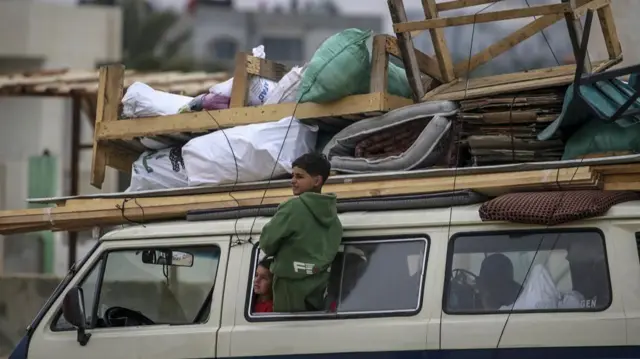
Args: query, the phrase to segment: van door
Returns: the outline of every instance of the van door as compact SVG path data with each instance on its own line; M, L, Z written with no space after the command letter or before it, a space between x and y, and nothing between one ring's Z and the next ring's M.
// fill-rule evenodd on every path
M216 358L216 337L220 322L226 266L229 250L229 237L189 238L129 240L105 240L62 293L35 330L28 349L28 359L40 359L57 357L70 359L99 358L134 358L147 359ZM66 322L61 311L64 295L72 288L77 286L83 290L87 333L91 335L86 345L81 345L77 339L77 331Z
M449 243L442 329L442 348L448 350L484 349L489 356L493 350L508 349L509 355L527 357L585 357L594 350L604 353L626 344L625 317L617 268L608 264L618 259L613 243L617 240L606 231L607 222L598 222L598 229L591 222L586 225L572 224L572 228L536 229L526 230L524 226L511 225L453 228L453 235Z
M611 261L611 265L617 269L616 281L621 284L616 288L620 288L619 294L624 296L624 307L627 324L627 345L634 348L634 354L640 344L640 299L640 258L640 221L636 219L631 220L618 220L612 221L611 230L611 237L616 240L611 241L616 250L615 259Z
M242 296L236 302L245 304L243 310L237 310L235 325L230 335L230 357L251 357L311 354L366 353L364 357L373 353L403 352L415 357L422 357L428 347L437 348L438 338L438 325L429 321L433 300L422 296L424 283L435 279L438 274L435 266L428 260L432 246L432 239L423 232L413 234L394 231L379 230L374 232L347 232L341 249L332 266L325 309L317 312L289 313L255 313L250 309L254 306L253 285L257 264L263 256L257 246L245 246L245 253L237 293ZM221 333L220 340L226 335Z

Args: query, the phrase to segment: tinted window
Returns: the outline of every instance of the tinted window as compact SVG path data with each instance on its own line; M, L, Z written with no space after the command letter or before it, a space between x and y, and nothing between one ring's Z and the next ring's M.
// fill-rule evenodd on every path
M170 248L174 252L173 265L166 265L167 261L149 262L150 255L161 252L154 249L136 249L110 252L104 256L83 281L82 287L84 292L87 323L96 327L133 326L138 325L124 314L118 313L110 317L107 313L112 308L120 307L130 311L137 312L155 324L190 324L206 322L208 318L209 296L215 282L220 254L219 248L215 246L207 247L180 247ZM68 325L60 318L54 329L69 329ZM103 273L100 263L106 260ZM100 283L99 291L95 292L97 283ZM169 248L161 248L164 252ZM95 300L96 293L99 297ZM94 315L96 320L91 320Z
M337 312L381 311L415 310L419 307L419 303L422 278L424 254L426 250L426 241L404 241L402 242L393 242L350 244L344 245L343 265L339 299L337 306Z
M342 246L331 267L330 278L326 293L326 312L313 312L313 315L327 315L365 313L391 313L414 312L420 307L422 288L429 242L423 238L418 239L345 241ZM260 314L253 315L262 316L287 316L287 313ZM253 295L249 295L248 308L253 308ZM263 256L257 249L254 264ZM255 276L255 264L252 275Z
M446 311L450 313L487 313L503 311L529 311L602 310L609 306L611 296L603 236L598 231L566 232L535 233L529 232L484 234L480 233L460 234L452 239L448 264Z

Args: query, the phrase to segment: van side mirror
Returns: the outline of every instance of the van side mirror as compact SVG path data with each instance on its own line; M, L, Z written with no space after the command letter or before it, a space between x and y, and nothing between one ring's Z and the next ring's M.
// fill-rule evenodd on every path
M82 288L78 287L70 288L63 301L62 312L65 320L77 329L77 340L81 346L85 346L88 342L91 335L86 333L86 320L84 304L84 297Z

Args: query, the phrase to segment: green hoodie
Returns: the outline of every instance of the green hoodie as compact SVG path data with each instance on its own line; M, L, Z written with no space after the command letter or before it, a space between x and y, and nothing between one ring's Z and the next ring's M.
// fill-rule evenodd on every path
M313 293L323 293L328 281L328 271L339 249L342 237L342 226L337 215L336 202L336 196L332 194L322 194L306 192L281 204L273 218L266 224L262 230L259 243L261 249L268 256L275 256L270 269L274 276L274 311L296 311L303 310L300 301ZM283 292L286 285L289 299L286 303L299 302L283 308L283 299L284 293L280 293L281 300L277 300L280 288ZM318 305L317 298L311 301L314 305Z

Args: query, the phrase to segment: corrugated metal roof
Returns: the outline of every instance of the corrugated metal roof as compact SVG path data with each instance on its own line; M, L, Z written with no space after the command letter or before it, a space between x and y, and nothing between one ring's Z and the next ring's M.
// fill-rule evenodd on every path
M0 75L0 95L9 96L68 96L72 94L93 95L97 94L99 74L98 70L73 70L63 69L37 72ZM222 72L215 73L199 72L166 72L138 73L127 69L124 83L125 89L133 83L138 81L146 84L157 90L194 96L207 91L211 86L230 78L229 74Z

